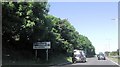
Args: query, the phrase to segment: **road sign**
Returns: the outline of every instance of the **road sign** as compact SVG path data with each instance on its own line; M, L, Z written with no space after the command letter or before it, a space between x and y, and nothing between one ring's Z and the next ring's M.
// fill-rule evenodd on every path
M37 43L33 43L33 49L50 49L51 47L51 43L49 42L35 42Z
M48 62L48 49L52 48L51 47L51 43L49 42L35 42L37 43L33 43L33 49L36 49L35 54L36 59L37 57L37 49L47 49L46 52L46 59Z

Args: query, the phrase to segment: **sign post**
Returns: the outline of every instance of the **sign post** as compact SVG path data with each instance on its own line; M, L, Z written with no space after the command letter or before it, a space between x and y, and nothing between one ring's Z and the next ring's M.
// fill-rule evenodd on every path
M37 43L33 43L33 49L35 49L35 56L37 59L37 49L46 49L46 61L48 61L48 49L52 48L51 47L51 43L49 42L35 42Z
M48 62L48 48L46 51L46 59Z
M35 57L37 60L37 50L35 50Z

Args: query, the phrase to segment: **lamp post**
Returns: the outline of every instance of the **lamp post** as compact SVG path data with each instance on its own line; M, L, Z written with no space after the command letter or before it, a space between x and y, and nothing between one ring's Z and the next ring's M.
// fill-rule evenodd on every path
M120 17L119 16L116 18L114 18L110 20L114 21L117 27L117 28L118 30L119 29L119 23ZM118 41L119 39L119 31L117 30L118 31L118 34L117 33L118 37ZM118 50L119 48L119 42L118 43Z

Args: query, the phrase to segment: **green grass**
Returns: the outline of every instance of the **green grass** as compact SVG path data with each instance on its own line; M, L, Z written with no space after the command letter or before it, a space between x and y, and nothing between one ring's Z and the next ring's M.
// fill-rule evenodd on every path
M119 60L120 62L120 58L118 58L108 57L109 59L117 63L118 63Z
M50 63L48 64L60 64L65 63L72 62L72 58L70 57L68 57L62 54L58 55L55 55L52 59L51 57L49 61Z
M49 56L49 60L47 62L46 59L40 58L39 55L37 59L36 59L33 54L32 55L30 51L23 51L25 50L21 51L23 50L19 51L9 51L9 53L6 49L2 57L4 60L3 61L3 65L33 65L38 64L36 65L40 64L41 66L41 64L45 65L49 65L60 64L65 63L72 62L72 58L67 56L63 54L59 54L58 52L58 54ZM5 56L9 54L11 56Z
M8 59L9 58L6 58L11 61L9 61L6 60L4 63L4 65L15 65L13 64L18 65L32 65L36 64L39 65L37 64L44 65L54 65L66 63L70 62L68 63L72 62L72 58L71 57L67 57L67 56L63 54L58 54L60 55L53 55L51 58L50 56L48 61L46 61L46 58L44 61L39 59L39 57L37 60L30 58L32 59L24 59L20 58L22 59L17 61L16 59L16 61Z
M67 61L72 62L72 57L66 57L67 59Z

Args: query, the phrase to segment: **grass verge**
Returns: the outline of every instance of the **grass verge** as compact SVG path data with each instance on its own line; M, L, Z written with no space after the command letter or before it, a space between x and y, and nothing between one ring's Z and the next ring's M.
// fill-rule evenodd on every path
M67 56L63 54L58 54L60 55L55 55L51 57L50 56L48 61L47 62L45 58L45 60L40 60L39 57L36 61L36 59L22 59L21 57L21 60L14 60L6 59L7 63L6 61L4 64L7 65L58 65L67 63L71 63L72 62L72 58ZM8 60L10 60L10 62L7 61Z
M108 57L109 59L117 63L120 62L120 58Z

